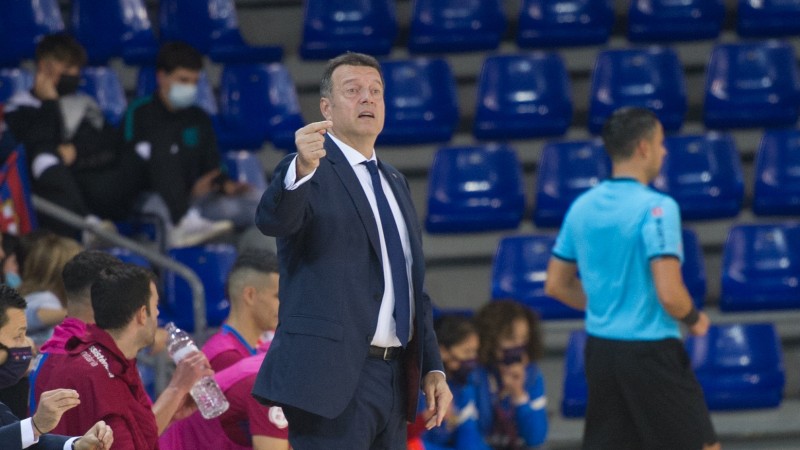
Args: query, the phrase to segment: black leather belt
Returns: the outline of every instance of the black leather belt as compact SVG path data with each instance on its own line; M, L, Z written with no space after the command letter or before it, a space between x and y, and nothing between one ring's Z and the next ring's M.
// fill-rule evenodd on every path
M369 357L381 359L386 360L393 360L398 358L402 355L403 349L402 347L382 347L370 345L368 355Z

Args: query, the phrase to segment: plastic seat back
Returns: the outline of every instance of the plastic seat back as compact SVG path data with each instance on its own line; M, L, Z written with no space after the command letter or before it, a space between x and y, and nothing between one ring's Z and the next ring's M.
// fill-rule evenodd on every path
M384 102L386 107L384 128L378 139L378 145L406 145L437 142L446 142L451 139L458 120L458 107L455 81L449 65L444 59L416 59L412 60L389 60L381 63L385 84Z
M615 18L614 11L614 2L610 0L522 0L518 22L517 45L522 48L561 47L603 44L608 41Z
M725 6L723 0L631 0L628 16L628 39L633 42L667 42L700 40L717 38L720 33L725 15Z
M785 384L785 375L780 338L773 324L769 323L745 324L712 325L707 335L700 337L692 336L687 339L686 345L692 366L702 387L709 409L716 410L745 409L775 407L780 404Z
M651 47L646 49L625 49L604 51L598 54L592 78L589 118L589 130L596 135L601 132L603 124L615 109L625 106L637 106L649 109L656 113L666 131L677 131L683 123L687 108L687 96L683 68L674 51L664 47Z
M588 388L586 380L584 358L584 354L587 337L585 330L575 330L570 333L565 357L564 378L563 393L561 405L561 411L563 416L572 418L577 417L584 417L588 399Z
M113 125L118 125L125 113L127 106L127 99L123 88L117 73L111 68L102 66L84 67L81 73L81 79L80 90L94 98L102 110L107 122Z
M452 52L481 51L497 49L506 27L506 21L500 0L414 0L408 47L411 52L433 53Z
M537 311L543 319L577 318L584 317L584 312L573 309L554 299L545 295L544 288L546 277L547 266L555 240L554 236L547 235L510 236L502 239L498 246L493 263L492 274L492 299L512 299L524 304Z
M26 69L20 68L2 68L0 71L0 103L4 103L18 92L30 90L33 86L34 80L33 74Z
M581 194L611 175L611 163L600 140L589 141L551 142L543 147L536 178L536 187L533 220L537 227L559 227L571 203Z
M524 190L522 180L522 170L514 150L504 145L490 145L486 146L443 148L437 151L429 176L428 209L426 220L426 229L431 233L454 232L469 232L516 228L520 223L524 210Z
M237 182L246 183L253 187L257 192L263 192L267 187L267 182L264 170L257 156L251 152L245 151L231 151L224 154L224 162L227 168L229 177Z
M724 311L763 310L800 308L800 226L795 224L734 225L729 232L723 252L720 309Z
M739 36L744 37L780 37L800 34L800 0L739 0L736 17L736 29Z
M682 236L684 259L681 268L683 280L692 298L694 304L698 309L702 309L704 305L707 288L706 283L706 278L705 263L702 248L695 233L691 229L684 228L682 231Z
M531 54L490 56L484 62L478 84L478 94L473 134L480 139L517 139L546 136L563 135L571 124L573 111L569 78L562 59L555 53L536 52Z
M0 42L4 43L0 47L0 67L16 67L22 60L33 59L37 43L43 36L64 31L64 24L58 0L4 0L0 6Z
M86 50L90 65L105 65L112 57L123 57L128 64L154 64L158 47L147 13L147 9L143 0L73 0L71 20L73 34Z
M713 49L707 72L703 118L707 128L782 127L794 126L798 119L798 94L800 90L800 81L793 47L785 43L776 41L770 41L763 43L719 44Z
M376 56L388 55L397 35L397 23L395 2L391 0L306 0L303 23L303 34L300 49L300 56L305 59L325 59L332 58L347 51L364 53Z
M679 205L682 219L689 220L703 220L734 217L740 213L744 193L742 167L739 154L736 149L733 138L727 134L712 132L704 135L680 136L669 137L664 141L667 152L661 171L652 184L655 188L673 197Z
M800 130L767 130L761 140L756 159L754 195L752 210L757 215L800 215Z

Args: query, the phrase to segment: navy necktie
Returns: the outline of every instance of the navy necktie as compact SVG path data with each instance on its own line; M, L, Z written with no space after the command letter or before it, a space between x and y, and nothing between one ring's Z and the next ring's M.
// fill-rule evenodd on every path
M383 190L378 167L375 161L365 161L364 163L370 173L383 231L384 239L391 269L391 273L394 289L394 316L396 324L396 334L403 347L407 345L409 334L410 308L409 301L409 288L405 257L398 229L388 201Z

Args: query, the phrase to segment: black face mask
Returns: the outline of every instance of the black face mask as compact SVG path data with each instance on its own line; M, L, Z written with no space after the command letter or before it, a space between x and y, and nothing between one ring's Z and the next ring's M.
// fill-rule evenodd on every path
M56 87L57 92L59 96L64 96L73 94L77 91L80 84L80 76L63 74L60 77Z
M32 357L32 347L9 348L0 343L0 349L6 350L8 354L6 362L0 366L0 390L14 385L24 377L30 365Z
M527 349L526 346L520 346L516 347L510 348L503 350L503 357L497 362L501 365L509 365L522 362Z
M470 373L477 368L478 364L476 359L466 360L460 361L460 365L458 369L452 372L450 375L455 383L460 384L466 384L468 380Z

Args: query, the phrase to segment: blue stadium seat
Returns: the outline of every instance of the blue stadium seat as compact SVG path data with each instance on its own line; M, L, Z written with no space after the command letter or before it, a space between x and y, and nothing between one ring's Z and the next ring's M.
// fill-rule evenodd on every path
M455 81L449 65L445 59L390 60L381 62L385 86L384 101L386 110L384 128L378 139L378 145L406 145L422 143L446 142L451 139L458 120L458 107Z
M230 305L225 288L228 274L237 256L235 247L228 244L210 244L208 245L191 247L169 250L169 256L179 262L186 265L196 273L203 283L205 290L206 317L209 327L220 326L228 314ZM167 271L165 275L165 308L164 315L175 322L176 326L190 332L194 332L194 310L192 302L192 292L185 280L172 271Z
M64 31L64 24L58 0L4 0L0 6L0 43L0 67L17 67L22 60L34 58L35 48L39 40L46 35Z
M236 149L259 150L266 139L270 140L276 147L287 150L294 150L294 132L304 124L295 87L288 70L280 62L271 64L248 64L228 65L223 70L219 90L219 116L217 134L220 147L224 150Z
M113 69L103 66L95 66L82 68L80 90L88 95L92 96L96 100L104 114L106 121L113 125L119 124L126 111L127 105L127 101L123 87L117 74Z
M459 232L470 232L516 228L520 223L525 206L521 167L514 150L504 144L483 146L442 148L437 151L429 175L428 206L426 221L426 229L432 233Z
M565 358L563 393L561 405L561 411L563 416L571 418L584 417L588 398L588 388L586 380L584 358L584 353L587 337L585 330L575 330L570 333Z
M397 35L396 7L393 0L306 0L303 23L303 31L300 54L303 59L329 59L347 51L366 53L375 56L388 55Z
M766 131L761 141L756 158L754 196L752 210L757 215L800 215L800 130L770 130Z
M723 0L631 0L628 17L628 39L632 42L667 42L700 40L717 38L720 33L725 15L725 6Z
M770 41L763 43L719 44L713 49L707 72L703 118L707 128L777 127L792 126L798 121L798 102L800 90L800 82L793 47L783 42Z
M213 91L211 84L205 71L201 71L198 83L198 93L195 105L200 107L206 111L213 119L218 113L217 101ZM141 66L137 75L136 94L137 98L152 94L155 92L157 86L156 75L156 71L154 66Z
M706 284L706 278L705 263L702 249L695 233L691 229L683 228L682 235L684 259L681 268L683 281L692 298L694 304L696 308L701 309L704 307L706 293L707 289Z
M584 317L584 312L573 309L554 299L545 295L544 290L547 266L555 240L555 236L545 235L531 235L527 236L515 236L503 238L499 244L494 258L492 272L492 286L491 297L496 300L505 299L513 299L537 311L543 319L580 318Z
M506 21L500 0L414 0L408 46L411 53L433 53L479 51L492 50L498 47L506 27Z
M773 324L768 323L742 324L712 325L706 335L701 337L689 336L685 343L692 367L703 389L707 406L712 410L728 410L778 407L781 403L785 381L785 373L780 338Z
M228 176L233 180L251 185L256 191L263 192L267 187L265 172L258 158L254 153L246 151L231 151L224 154L224 162L228 172Z
M533 220L537 227L559 227L571 203L579 195L611 175L611 164L600 139L589 141L550 142L543 148L537 172Z
M687 108L687 96L683 68L674 51L664 47L651 47L646 49L624 49L603 51L598 54L592 78L589 118L589 129L592 133L599 134L606 120L613 111L623 106L637 106L650 109L657 114L666 132L677 131L683 123Z
M737 21L736 26L738 35L742 37L780 37L800 34L800 0L739 0L736 17Z
M0 68L0 103L4 103L18 92L30 90L33 86L34 79L32 73L26 69L22 68Z
M116 257L125 263L135 265L149 269L151 268L151 265L147 259L140 255L126 248L120 247L114 247L106 249L106 252Z
M155 64L158 45L147 14L147 10L144 0L73 0L71 22L73 35L86 49L90 65L106 65L111 58L122 57L126 63L134 65L143 64Z
M667 152L661 171L652 184L655 188L673 197L679 205L682 218L686 220L703 220L733 217L737 216L741 208L744 192L741 162L732 137L728 134L712 132L704 135L682 136L669 137L664 141Z
M602 44L608 41L615 18L613 0L522 0L520 10L518 25L517 43L520 48L527 48L581 46Z
M751 224L749 225L734 225L729 232L723 252L720 309L724 311L746 311L800 308L800 229L800 224Z
M535 52L530 54L490 56L484 62L478 84L478 95L473 133L478 139L504 140L545 136L563 135L571 124L573 111L569 78L562 60L556 53Z
M218 63L252 63L281 61L283 50L280 46L252 46L245 42L239 30L238 19L234 0L160 0L159 8L160 26L160 38L162 42L176 40L186 42Z

